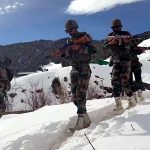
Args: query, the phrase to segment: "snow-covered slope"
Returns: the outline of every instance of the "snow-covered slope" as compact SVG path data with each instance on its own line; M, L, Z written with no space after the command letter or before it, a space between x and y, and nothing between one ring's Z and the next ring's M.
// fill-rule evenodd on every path
M40 109L33 112L24 114L16 115L11 115L3 116L0 122L0 149L3 150L57 150L55 149L64 150L91 150L92 148L89 143L85 136L86 135L90 140L96 150L99 149L108 150L112 149L121 150L149 150L150 148L149 142L150 136L150 130L149 126L150 118L150 92L148 91L144 92L145 101L140 103L135 107L129 110L127 110L121 115L117 116L113 116L112 111L114 104L114 99L112 98L100 100L93 100L87 102L87 107L90 118L91 116L92 123L90 127L81 131L77 131L73 134L68 132L69 128L74 126L75 122L77 118L76 113L76 108L73 103L64 104L60 105L46 106ZM127 104L126 101L123 101L125 108Z
M62 83L63 83L68 87L67 87L70 91L69 87L70 79L69 80L71 67L63 67L59 64L52 64L52 63L48 65L43 67L43 71L44 70L48 69L48 71L42 72L33 73L23 77L15 78L14 79L11 83L12 85L12 87L9 93L17 93L17 94L13 100L12 106L13 104L12 110L23 110L30 109L27 102L27 95L30 95L33 90L34 92L35 88L37 89L44 89L44 91L49 91L47 92L52 93L51 85L52 81L55 77L59 77ZM102 83L101 80L103 80L103 85L106 86L111 87L111 78L110 73L112 69L112 68L107 65L103 65L91 64L90 65L92 72L90 83L90 85L92 85L96 86L97 85L93 82L96 81L98 81L99 82L98 89ZM144 82L150 83L150 75L149 77L150 72L149 68L150 62L150 53L149 49L139 56L139 58L141 63L143 64L142 69L142 77ZM52 101L51 104L57 104L59 103L57 99L52 94L51 97L52 97ZM68 82L66 83L64 83L64 76L68 78ZM21 92L24 90L26 90L26 92ZM99 78L95 77L98 76L99 76Z
M33 73L23 77L16 78L15 77L11 83L12 87L9 93L17 93L17 94L14 98L13 97L12 110L23 110L30 109L27 102L28 98L27 96L28 96L36 89L44 89L44 91L51 93L52 100L51 104L57 104L59 103L52 93L52 91L51 87L52 81L55 77L59 77L62 83L67 86L67 87L70 91L69 87L70 79L70 73L71 67L63 67L59 64L55 64L51 63L48 65L43 67L43 70L47 70L48 68L48 71L42 72ZM95 80L99 82L98 88L100 89L101 81L102 79L103 81L103 85L106 86L110 87L110 73L112 68L109 67L105 65L101 66L96 64L92 64L90 65L92 72L90 83L90 85L96 86L96 84L94 82ZM66 84L64 81L64 77L66 77L68 78L68 82ZM99 76L98 78L94 76ZM22 91L26 90L25 91L25 92Z

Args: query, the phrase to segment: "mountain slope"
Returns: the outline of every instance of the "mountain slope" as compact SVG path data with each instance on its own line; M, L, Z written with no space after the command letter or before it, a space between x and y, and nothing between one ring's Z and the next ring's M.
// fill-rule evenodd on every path
M47 64L51 61L55 62L56 63L60 63L60 61L63 65L64 66L68 66L68 61L62 58L60 59L54 59L44 60L45 56L47 56L48 55L50 51L58 49L62 47L65 43L66 39L60 39L55 41L49 40L43 40L20 43L17 43L8 45L0 46L0 50L1 56L0 54L0 59L3 60L4 56L7 56L11 58L12 60L12 68L14 69L14 73L16 74L19 72L27 72L31 71L31 72L35 71L40 68L41 65ZM98 52L97 54L98 58L104 59L108 58L110 54L110 50L102 50L103 45L105 41L106 40L99 40L101 41L95 40L94 39L94 44L96 47ZM149 38L150 38L150 31L148 31L137 35L136 36L144 39Z

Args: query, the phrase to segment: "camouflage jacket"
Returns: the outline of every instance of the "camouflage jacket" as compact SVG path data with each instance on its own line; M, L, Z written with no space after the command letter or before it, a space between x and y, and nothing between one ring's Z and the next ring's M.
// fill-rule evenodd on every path
M9 68L7 68L5 64L2 62L0 62L0 84L1 88L3 91L11 89L10 88L10 81L12 80L13 76L13 75Z
M142 54L143 52L142 48L141 50L140 47L138 47L136 43L132 43L131 50L131 61L138 61L139 60L138 55Z
M63 53L62 57L64 57L69 59L71 64L78 63L89 63L89 62L91 59L91 55L95 53L96 53L96 49L93 44L92 41L92 39L90 35L85 32L78 32L75 36L68 39L64 47L65 47L64 53Z
M123 40L122 43L122 44L109 45L111 49L112 56L115 61L125 61L123 60L127 61L131 60L131 47L126 47L125 43L124 42ZM119 36L117 35L122 36L131 36L131 34L127 31L121 31L117 32L112 32L107 35L110 36ZM108 42L104 43L107 44L107 43Z

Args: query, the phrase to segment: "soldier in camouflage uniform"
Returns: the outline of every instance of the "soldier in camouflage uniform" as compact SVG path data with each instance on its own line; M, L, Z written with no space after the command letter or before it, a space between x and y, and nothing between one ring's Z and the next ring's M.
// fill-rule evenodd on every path
M116 107L114 110L115 111L119 111L123 109L121 101L121 96L123 90L128 97L127 99L129 103L128 106L128 108L135 106L136 103L134 97L133 98L133 93L130 86L129 81L131 70L131 54L130 39L128 38L130 35L130 33L126 31L122 31L121 28L122 28L122 24L120 20L118 19L114 19L116 20L113 20L111 28L114 31L107 35L109 36L107 37L114 37L110 40L108 39L106 43L106 45L110 47L111 48L112 58L113 60L112 79L111 81L113 89L113 96L115 97ZM121 36L125 38L118 39L117 36Z
M66 44L62 50L60 51L52 53L51 57L59 56L61 53L61 57L65 57L68 58L72 67L71 74L70 72L71 84L72 100L76 106L77 107L77 111L78 117L76 124L73 130L79 130L85 128L89 126L91 122L86 109L86 95L88 88L89 82L91 75L91 70L89 64L91 59L91 55L95 53L96 51L94 45L93 47L91 36L85 32L79 32L78 30L79 26L75 20L69 20L66 22L65 29L66 33L70 35L70 37L67 41Z
M131 82L133 79L133 74L134 74L135 81L139 83L142 83L142 76L141 78L142 69L141 71L142 64L141 64L137 55L139 55L143 53L143 48L138 47L136 43L132 42L131 50L132 48L131 53L131 67L132 73L133 73L131 76Z
M132 91L135 92L137 91L137 96L136 98L136 93L134 93L136 100L136 102L138 97L140 100L144 100L143 95L142 97L142 92L144 89L143 83L142 80L142 75L141 77L142 69L141 71L142 64L141 64L137 55L139 55L143 52L142 48L136 46L138 45L135 43L134 42L131 50L131 72L130 79L130 83L132 86ZM135 81L133 81L133 74L134 76Z
M6 97L6 93L10 88L10 80L12 79L12 75L9 70L8 67L10 65L11 61L9 58L5 57L5 59L2 63L0 60L0 117L2 116L6 108L5 101Z

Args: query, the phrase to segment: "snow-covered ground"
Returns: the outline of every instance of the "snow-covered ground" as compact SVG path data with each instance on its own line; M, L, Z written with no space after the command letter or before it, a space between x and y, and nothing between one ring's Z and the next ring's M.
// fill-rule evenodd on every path
M143 102L139 102L136 107L126 111L122 114L117 116L112 115L112 110L114 106L114 98L98 99L87 101L87 109L92 122L89 128L77 131L73 134L67 131L69 128L74 126L77 118L76 113L76 108L73 103L58 105L46 106L33 112L28 113L24 114L15 114L7 115L3 116L0 120L0 150L66 150L91 150L95 148L95 150L137 150L149 150L150 148L149 142L150 136L150 129L149 125L150 121L150 92L145 90L143 94L145 99ZM143 74L142 74L144 82L150 83L150 79L146 76L150 76L149 69L149 63L150 52L148 50L139 57L143 64ZM97 70L100 76L105 78L105 79L106 85L109 81L110 77L104 77L110 70L104 69L106 73L104 76L102 70ZM24 83L24 86L28 86L26 81L27 77L22 77L18 83ZM42 77L47 77L46 72L36 74L42 74ZM51 74L54 76L61 74L62 73L59 69L60 72ZM128 101L123 101L123 106L126 107ZM90 145L86 136L88 137L92 144L94 148ZM38 80L33 74L28 76L34 76L32 79ZM47 85L43 79L43 85ZM69 69L64 70L66 74Z
M52 93L51 91L52 91L51 87L52 81L55 77L59 77L61 81L69 90L70 76L71 67L62 67L61 64L57 64L51 63L48 65L43 67L43 71L44 70L48 69L48 71L42 72L38 72L27 75L23 77L15 78L12 80L11 84L12 86L10 92L9 90L9 94L12 93L17 93L13 100L12 109L13 111L18 110L25 110L30 109L27 102L27 95L30 95L32 91L35 91L35 87L37 89L44 89L44 91ZM111 87L110 78L111 78L110 73L112 69L106 65L101 66L96 64L92 64L90 65L92 72L90 83L90 85L94 84L94 86L96 86L94 82L95 80L99 82L98 88L100 89L101 82L103 79L103 85L106 86ZM51 93L51 97L53 97L51 104L57 104L59 103L57 99ZM64 80L64 76L68 78L68 80L65 84ZM99 76L100 78L95 77L95 76ZM25 92L21 92L24 90L26 90ZM23 103L22 101L23 99Z
M64 83L67 87L68 90L71 90L69 89L70 77L70 73L71 67L63 67L59 64L54 64L52 63L48 65L43 67L43 70L48 69L48 71L42 72L38 72L27 75L23 77L15 78L13 79L11 83L12 87L9 93L17 93L17 94L13 100L12 109L12 111L19 110L25 110L30 109L27 102L27 95L30 95L32 91L35 91L35 87L37 89L44 89L44 91L49 91L47 92L53 93L50 91L52 91L51 86L52 81L55 77L59 77L61 81L61 83ZM97 85L93 82L98 80L99 84L97 87L99 88L102 83L101 81L103 80L103 85L109 87L111 87L111 78L110 73L112 69L112 68L107 65L90 64L90 65L92 72L91 78L90 81L90 85L94 85L95 87ZM142 74L143 82L145 82L150 83L150 75L149 77L150 72L149 65L150 65L150 61L148 61L150 58L150 51L145 51L144 53L139 56L140 62L143 64L142 69ZM52 94L51 97L53 97L51 104L57 104L59 103L56 98ZM66 77L68 78L68 82L65 83L64 81L64 77ZM26 90L25 92L21 92L24 90ZM99 78L95 77L98 76L99 76Z
M130 110L126 110L122 115L113 116L112 111L114 104L114 98L109 98L101 100L93 100L87 102L87 107L89 115L92 121L91 127L78 131L73 134L69 133L68 128L73 127L77 118L76 113L76 107L71 103L59 105L47 106L33 112L17 115L7 115L2 117L0 121L0 149L3 150L57 150L55 149L64 150L92 150L92 148L85 136L86 135L90 140L92 144L96 150L100 149L107 150L113 149L118 150L149 150L150 148L149 142L150 136L150 130L149 126L150 120L150 91L145 91L144 95L145 101L140 103L134 108ZM123 101L125 107L127 106L126 101Z

